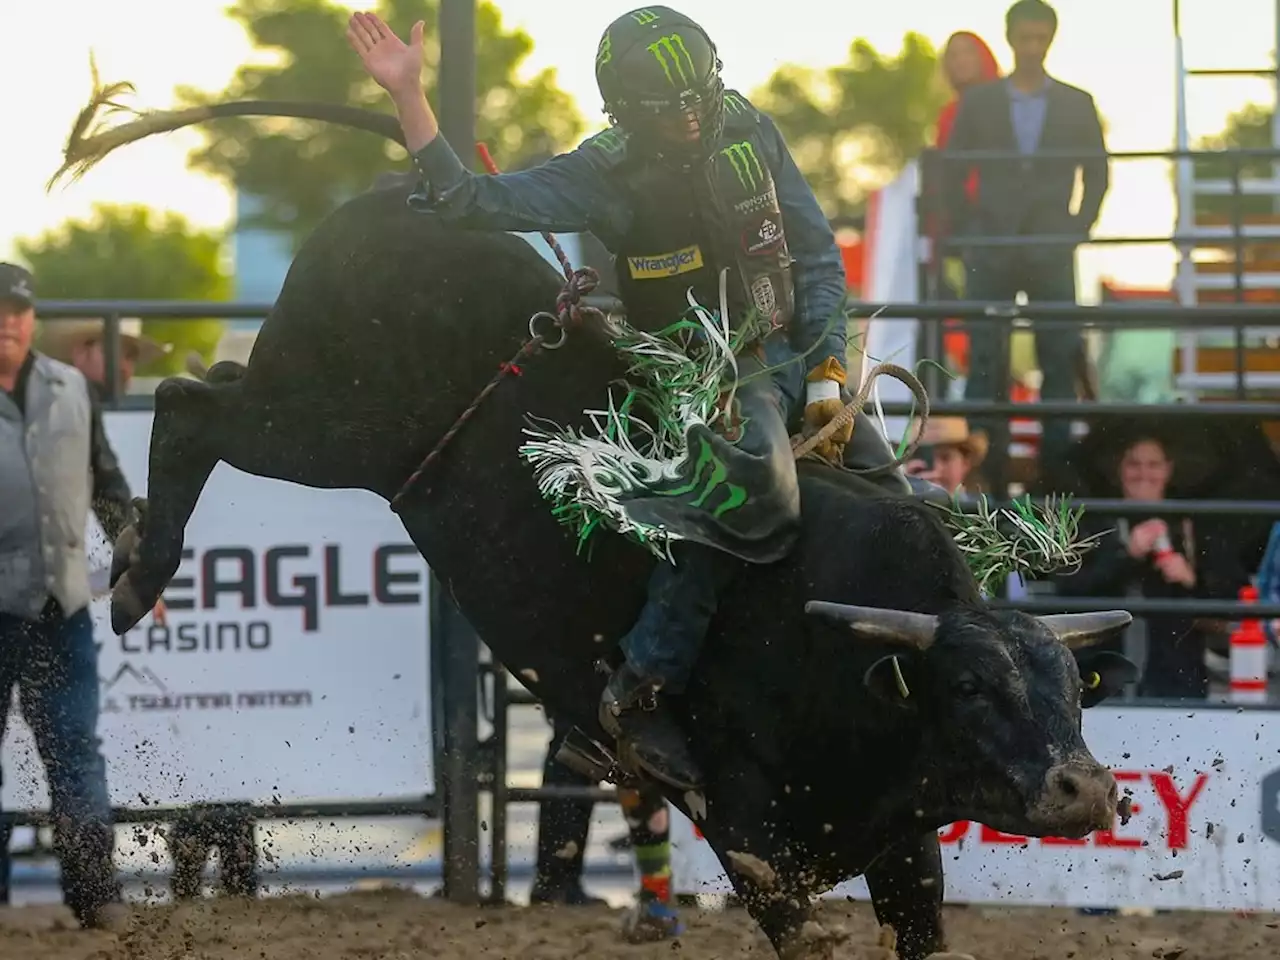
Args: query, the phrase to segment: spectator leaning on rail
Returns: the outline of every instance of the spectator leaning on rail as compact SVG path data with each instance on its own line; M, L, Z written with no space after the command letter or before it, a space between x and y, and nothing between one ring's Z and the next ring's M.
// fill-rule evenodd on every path
M10 693L16 684L25 718L34 735L49 785L64 899L83 927L119 927L126 917L113 865L114 835L105 770L96 730L100 708L97 652L88 607L90 596L85 536L90 506L113 541L127 518L130 491L105 442L101 414L80 372L32 350L35 321L33 277L22 267L0 263L0 703L0 735L2 739Z
M949 235L961 243L966 238L1053 236L1065 238L1061 243L1020 243L1016 246L975 246L962 250L966 266L966 300L1011 301L1022 291L1031 301L1076 302L1075 246L1089 237L1110 182L1103 130L1091 95L1046 74L1044 61L1057 29L1057 14L1044 0L1018 0L1006 13L1006 35L1015 55L1015 68L1008 77L969 88L962 96L944 152L997 151L1020 155L1010 159L943 162L943 192ZM1043 376L1041 395L1047 401L1075 400L1075 378L1083 341L1077 328L1036 330L1037 353ZM1008 336L1007 329L980 322L970 325L970 369L965 394L966 400L993 400L1000 336ZM1070 442L1070 422L1060 417L1045 424L1042 457L1048 466L1064 461ZM1083 196L1077 213L1070 210L1078 167L1083 171ZM1083 160L1038 157L1038 153L1070 151L1091 155ZM977 168L977 192L969 192L972 169ZM992 424L975 422L973 427L991 432Z

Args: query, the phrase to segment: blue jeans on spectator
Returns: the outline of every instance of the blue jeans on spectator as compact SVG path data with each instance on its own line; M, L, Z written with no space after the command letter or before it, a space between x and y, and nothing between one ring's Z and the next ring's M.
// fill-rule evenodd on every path
M966 299L972 301L1012 301L1020 291L1025 293L1029 302L1076 302L1074 257L1070 254L1031 261L1012 252L998 260L985 255L973 258L967 269ZM1083 342L1079 327L1034 327L1038 365L1043 375L1040 396L1043 401L1076 401L1076 362ZM992 401L996 395L997 368L1002 351L1001 336L1007 344L1012 328L1006 324L977 320L965 324L970 340L969 374L963 399ZM1067 455L1071 441L1071 421L1065 417L1042 421L1041 461L1045 464L1060 464ZM991 440L998 442L997 427L1007 446L1007 417L996 421L975 417L970 422L971 429L984 429Z
M82 922L101 905L121 899L113 863L114 835L104 761L97 732L100 703L97 648L87 607L65 618L57 603L51 600L38 621L0 613L0 739L4 734L12 689L17 686L23 716L31 730L46 773L54 822L54 847L59 859L64 900Z

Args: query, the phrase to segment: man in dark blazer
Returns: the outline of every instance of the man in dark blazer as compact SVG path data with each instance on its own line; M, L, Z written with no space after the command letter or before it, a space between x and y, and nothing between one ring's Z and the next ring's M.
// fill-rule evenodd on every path
M1018 155L1004 160L944 161L943 198L953 239L1049 235L1063 239L1059 244L1039 242L960 248L966 264L966 300L1011 301L1022 291L1030 302L1076 302L1075 246L1088 238L1109 185L1108 159L1100 120L1091 94L1047 75L1043 63L1057 30L1057 14L1044 0L1017 0L1006 13L1006 36L1015 56L1015 68L1008 77L970 88L961 101L946 152L997 151ZM1075 375L1082 344L1079 328L1043 328L1035 331L1039 366L1043 373L1042 400L1075 401ZM977 321L969 324L970 368L965 400L994 399L997 362L1008 327ZM1070 420L1058 419L1045 422L1041 449L1042 471L1061 462L1070 442ZM978 422L998 445L1007 434L1007 421ZM1070 209L1078 168L1083 173L1083 195L1077 212ZM970 170L977 168L978 192L971 200L964 187ZM1041 154L1069 152L1087 155L1077 159L1058 159Z

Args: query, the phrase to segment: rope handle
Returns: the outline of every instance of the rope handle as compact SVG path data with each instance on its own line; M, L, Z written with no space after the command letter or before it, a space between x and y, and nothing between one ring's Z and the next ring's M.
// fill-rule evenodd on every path
M923 410L915 437L900 457L888 464L862 470L849 471L861 475L884 472L905 463L919 447L929 415L929 400L922 384L910 371L896 364L881 362L871 369L863 381L857 394L850 403L818 431L808 438L797 437L792 440L793 455L797 461L804 458L843 427L851 422L864 407L870 395L872 385L879 376L889 376L902 382L910 391Z

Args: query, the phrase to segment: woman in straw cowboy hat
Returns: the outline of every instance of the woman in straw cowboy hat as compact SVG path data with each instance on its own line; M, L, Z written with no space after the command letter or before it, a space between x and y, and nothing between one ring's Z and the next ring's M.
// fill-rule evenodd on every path
M920 446L932 460L916 459L905 465L907 474L941 486L949 495L968 493L964 486L968 477L984 460L988 450L988 440L984 432L971 433L966 419L959 417L934 417L927 421Z

